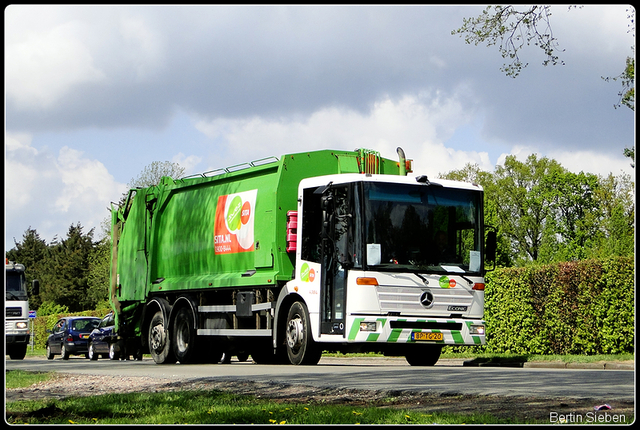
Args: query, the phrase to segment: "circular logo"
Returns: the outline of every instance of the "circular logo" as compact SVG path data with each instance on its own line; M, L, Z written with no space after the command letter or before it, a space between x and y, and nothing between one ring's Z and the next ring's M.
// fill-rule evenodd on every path
M301 280L304 282L313 282L315 278L315 271L314 269L309 267L308 263L304 263L301 268Z
M420 302L424 308L431 308L433 305L434 298L431 292L427 291L425 291L421 294L420 298Z
M228 227L230 232L234 232L240 228L242 219L242 210L243 206L241 196L235 196L231 202L228 207L228 211L226 217Z
M250 218L251 214L251 205L249 201L245 201L243 205L242 204L241 217L241 221L242 225L246 225L248 222Z

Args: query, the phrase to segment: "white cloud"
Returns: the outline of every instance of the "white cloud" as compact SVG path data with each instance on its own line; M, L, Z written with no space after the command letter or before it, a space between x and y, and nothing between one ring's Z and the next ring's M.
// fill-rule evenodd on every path
M47 30L33 31L20 41L6 44L5 58L10 59L5 64L6 82L12 82L6 87L7 99L13 100L19 109L44 109L53 107L68 91L79 84L103 81L106 75L95 66L93 55L85 43L86 37L91 31L89 24L76 21L68 21Z
M101 162L84 157L82 152L64 146L56 157L46 149L38 150L31 146L31 139L29 135L7 134L5 152L5 246L9 249L13 247L13 238L20 241L25 230L30 227L36 230L42 238L48 242L52 241L55 236L64 237L70 225L80 222L86 232L95 227L96 231L94 238L99 238L99 225L108 215L107 209L111 201L116 201L126 189L126 185L117 183Z
M172 158L172 162L178 164L185 169L184 176L190 175L194 173L194 167L198 165L202 161L202 157L199 157L194 155L186 156L181 152Z
M383 157L396 158L396 147L402 147L408 158L414 159L414 170L432 174L462 168L467 162L478 163L481 168L491 168L487 153L446 148L443 144L454 132L457 127L472 120L472 116L464 110L456 95L446 98L437 93L406 96L398 100L384 99L376 103L368 114L335 107L321 109L306 118L286 119L268 119L255 117L247 120L218 119L211 121L201 120L195 122L196 128L212 139L223 141L227 149L226 163L231 164L252 161L246 158L249 154L254 159L293 152L322 149L337 149L352 150L356 148L368 148L380 152ZM223 167L218 165L211 168Z
M561 166L570 171L576 173L584 172L606 177L611 173L617 175L624 173L634 176L634 169L630 167L631 160L627 158L613 157L606 152L586 151L569 151L558 149L544 153L533 147L517 146L513 148L509 154L501 154L496 164L503 165L505 160L508 155L514 155L518 161L525 162L528 156L535 153L540 158L545 157L557 161Z

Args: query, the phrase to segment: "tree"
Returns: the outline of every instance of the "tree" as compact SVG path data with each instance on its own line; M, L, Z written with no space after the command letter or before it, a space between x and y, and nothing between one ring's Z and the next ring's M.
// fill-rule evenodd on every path
M553 218L549 219L550 232L548 242L552 246L548 247L548 253L542 259L547 262L569 261L585 259L589 257L592 249L598 247L601 239L599 232L600 225L602 218L600 207L596 198L599 186L599 181L597 175L581 172L577 174L562 169L542 178L553 195L552 204Z
M600 225L600 229L602 236L602 242L598 250L599 256L633 256L635 251L634 231L635 227L635 200L634 183L629 175L625 174L618 176L610 174L605 178L600 178L600 185L595 195L596 203L602 210L602 221Z
M500 267L508 267L513 266L513 255L510 250L510 240L503 232L498 216L497 201L492 192L495 188L493 187L494 177L491 172L482 171L477 164L467 163L462 169L451 171L447 173L439 173L438 177L440 178L465 182L475 184L482 186L484 190L484 208L485 224L495 229L496 233L497 246L496 253L496 265Z
M136 178L132 178L130 182L127 184L129 189L140 188L145 188L157 185L164 176L166 176L177 179L183 176L185 169L178 164L167 161L161 162L155 161L144 167L143 171ZM128 191L120 197L119 206L122 206L126 201L128 195ZM103 222L110 226L111 222L110 216Z
M155 161L146 166L138 177L134 179L132 178L129 184L128 183L129 188L145 188L151 186L157 185L160 181L162 177L167 176L177 179L183 175L185 169L178 164L167 161L163 162Z
M542 65L565 63L560 60L556 52L558 44L552 33L550 22L551 13L549 5L532 6L522 11L512 5L498 6L487 6L479 16L474 18L464 18L462 27L452 31L452 34L465 34L465 43L478 45L486 42L488 46L497 45L501 56L511 60L510 64L505 63L501 69L508 76L515 78L528 64L521 61L519 53L522 48L532 43L543 51L546 58Z
M542 49L546 58L543 65L563 63L557 54L558 42L553 36L550 20L551 14L549 5L537 5L531 6L524 10L520 10L512 5L504 6L487 6L477 18L463 18L463 26L452 31L452 35L464 35L465 43L478 45L486 42L488 46L497 45L502 57L510 59L511 64L504 64L501 70L508 76L515 78L528 64L520 60L519 51L532 43ZM613 107L624 105L635 111L635 55L627 57L623 72L614 78L602 77L607 81L621 81L622 89L619 94L620 102ZM627 12L629 21L629 31L635 35L635 10L632 6ZM623 154L633 160L632 167L634 167L634 148L624 147ZM635 54L635 45L630 48Z
M629 175L602 177L582 172L576 174L568 171L555 161L530 155L525 162L518 161L514 156L507 157L503 166L497 166L494 173L481 171L477 165L467 164L463 169L438 175L443 178L480 184L485 190L485 223L496 227L498 243L497 264L504 267L534 263L546 263L615 256L632 256L634 252L634 223L635 219L634 184Z
M17 263L25 265L25 275L27 283L30 284L35 279L41 280L41 276L43 268L42 264L45 258L47 251L47 244L39 235L36 230L30 227L24 232L22 242L17 242L14 238L15 248L6 252L6 258ZM39 295L30 295L30 305L33 309L37 309L41 302Z
M82 225L78 223L70 226L66 238L61 241L55 238L53 243L49 246L47 254L45 258L41 283L41 294L42 300L65 306L72 312L82 311L91 308L91 299L87 296L88 288L89 256L94 246L92 228L85 236Z
M87 284L87 298L91 301L91 306L96 308L101 307L107 307L109 296L110 275L111 263L111 239L107 237L96 243L88 257L88 262L89 266Z

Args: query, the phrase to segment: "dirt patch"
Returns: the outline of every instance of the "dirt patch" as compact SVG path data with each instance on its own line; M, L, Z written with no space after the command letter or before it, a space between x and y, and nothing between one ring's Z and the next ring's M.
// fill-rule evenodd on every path
M625 417L628 423L633 421L635 410L633 402L606 400L613 409L595 412L594 407L601 405L601 401L591 399L557 398L551 399L522 397L429 394L403 391L375 391L317 387L293 384L245 381L218 381L207 378L183 381L145 377L77 376L60 375L55 379L35 384L30 387L6 390L6 401L61 399L72 396L92 396L110 393L179 391L188 390L218 390L257 397L283 403L322 404L343 404L353 406L372 406L402 409L426 414L437 413L488 414L517 423L533 420L557 422L563 418L569 422L580 419L584 422L601 416L606 419L605 414ZM57 407L49 405L45 408L29 413L41 416L55 416Z

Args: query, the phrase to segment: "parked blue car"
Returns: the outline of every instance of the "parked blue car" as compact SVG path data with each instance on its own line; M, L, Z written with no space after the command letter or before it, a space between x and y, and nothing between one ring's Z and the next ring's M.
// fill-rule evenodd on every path
M114 334L114 328L115 324L114 313L110 311L100 322L98 326L91 333L89 337L88 358L91 360L97 360L99 356L108 357L113 360L117 360L119 357L119 349Z
M90 333L99 325L100 319L96 317L65 317L58 320L52 329L46 331L50 333L46 343L46 356L49 360L53 359L55 355L61 355L63 360L67 360L70 355L84 355L88 357L88 341Z

